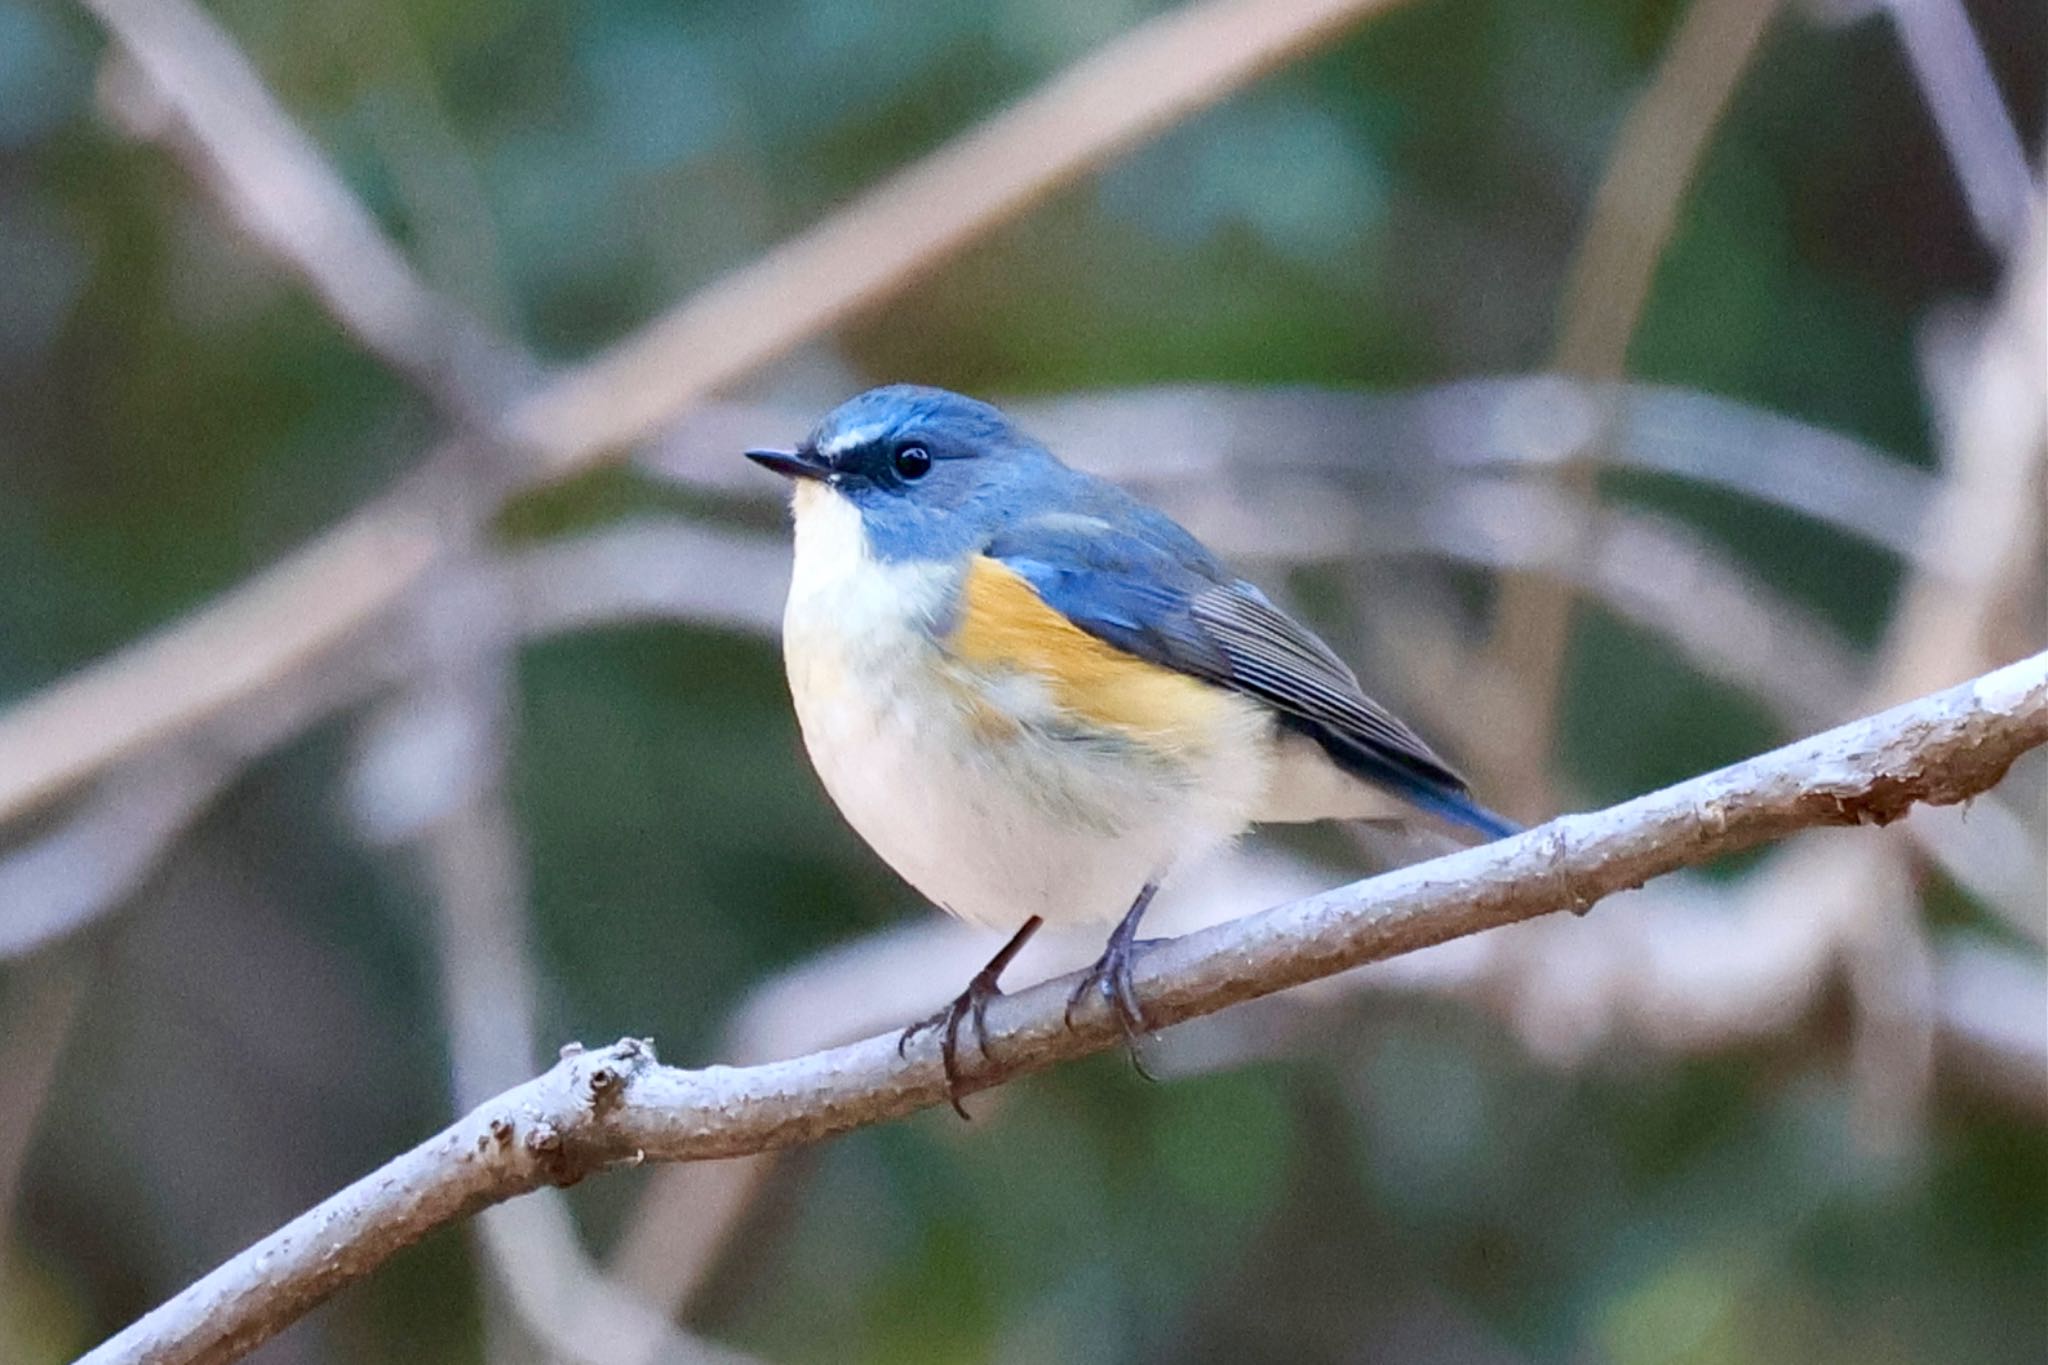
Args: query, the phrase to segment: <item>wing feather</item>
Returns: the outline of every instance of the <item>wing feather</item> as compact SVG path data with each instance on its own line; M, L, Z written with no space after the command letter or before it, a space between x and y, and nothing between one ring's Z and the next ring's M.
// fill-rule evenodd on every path
M1418 770L1421 776L1463 789L1464 780L1409 726L1363 693L1354 673L1317 637L1279 609L1249 584L1239 582L1203 590L1190 603L1191 616L1214 638L1229 663L1229 681L1286 712L1329 727Z
M1354 673L1315 634L1280 610L1254 586L1231 576L1209 552L1173 522L1103 485L1107 515L1060 515L1016 523L998 535L985 552L1017 572L1052 606L1084 631L1131 654L1257 698L1276 710L1283 721L1316 740L1340 767L1448 818L1494 836L1515 828L1468 799L1465 781L1416 732L1364 694Z

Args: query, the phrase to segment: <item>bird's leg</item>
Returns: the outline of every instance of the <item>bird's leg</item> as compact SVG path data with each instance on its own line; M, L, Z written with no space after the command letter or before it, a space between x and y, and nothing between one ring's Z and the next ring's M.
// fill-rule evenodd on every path
M1000 975L1042 924L1042 918L1032 915L972 979L964 991L947 1006L904 1029L898 1040L899 1056L904 1055L909 1044L920 1032L937 1031L940 1035L940 1050L950 1103L963 1120L969 1117L961 1102L958 1051L963 1020L972 1019L976 1044L986 1059L990 1057L985 1013L991 1000L1002 994L998 984Z
M1136 1052L1138 1041L1149 1029L1132 980L1132 969L1141 941L1136 937L1140 920L1158 890L1157 882L1147 882L1110 936L1104 951L1071 994L1065 1013L1067 1025L1072 1028L1075 1010L1092 991L1099 994L1116 1015L1131 1049L1132 1062L1146 1075Z

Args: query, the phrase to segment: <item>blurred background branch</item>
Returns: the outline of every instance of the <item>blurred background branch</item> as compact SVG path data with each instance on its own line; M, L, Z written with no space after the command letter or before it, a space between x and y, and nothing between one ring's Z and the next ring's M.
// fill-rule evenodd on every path
M2028 170L2026 155L1970 17L1959 0L1886 0L1884 6L1896 27L1899 43L1910 63L1920 93L1925 98L1978 231L1993 249L2009 254L2024 248L2038 190Z
M346 185L329 169L317 147L295 126L227 35L191 0L81 0L118 40L120 59L108 65L101 85L106 104L131 136L162 144L182 161L264 254L296 275L358 343L437 402L449 419L465 426L490 420L482 395L506 389L504 348L483 333L478 324L428 288Z

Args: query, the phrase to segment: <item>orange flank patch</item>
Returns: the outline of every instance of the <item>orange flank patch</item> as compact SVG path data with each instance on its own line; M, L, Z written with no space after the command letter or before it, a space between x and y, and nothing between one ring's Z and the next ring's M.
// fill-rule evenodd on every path
M1025 579L994 559L976 557L967 572L955 627L947 646L963 662L989 672L1028 675L1041 681L1054 703L1078 719L1149 744L1201 749L1209 747L1234 711L1234 699L1223 690L1116 649L1081 630L1043 600Z

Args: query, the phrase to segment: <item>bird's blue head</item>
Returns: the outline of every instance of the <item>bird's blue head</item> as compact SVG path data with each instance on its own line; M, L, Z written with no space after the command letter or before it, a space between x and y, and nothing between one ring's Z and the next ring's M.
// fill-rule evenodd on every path
M990 405L943 389L901 384L864 391L830 412L795 450L748 450L748 458L797 482L799 517L808 499L822 495L843 498L858 510L871 552L883 560L951 560L975 552L1012 517L1059 503L1077 476Z

